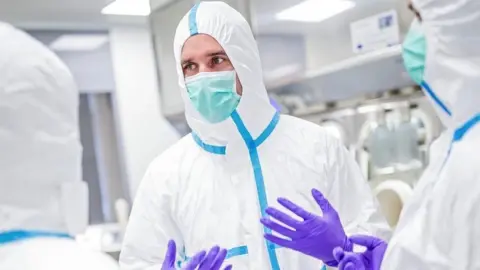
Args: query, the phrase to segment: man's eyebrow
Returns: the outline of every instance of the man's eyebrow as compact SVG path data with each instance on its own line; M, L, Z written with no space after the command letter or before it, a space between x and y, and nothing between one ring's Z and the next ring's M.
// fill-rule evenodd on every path
M208 53L207 56L226 56L228 55L224 52L226 51L221 50L223 51L219 51Z
M186 58L188 59L182 60L182 63L180 64L184 65L188 63L191 63L192 61L192 59L190 58Z
M215 56L226 56L228 55L224 52L226 51L220 50L222 51L217 51L211 52L206 54L206 56L210 57ZM192 58L188 58L183 60L182 61L182 65L186 65L185 64L193 62Z

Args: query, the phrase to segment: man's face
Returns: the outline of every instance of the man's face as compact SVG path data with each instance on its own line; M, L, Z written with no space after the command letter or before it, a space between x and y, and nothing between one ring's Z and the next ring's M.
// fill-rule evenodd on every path
M230 71L235 70L229 58L220 44L211 36L204 34L200 34L190 37L184 44L181 57L182 61L182 66L184 77L190 77L202 72L209 72ZM237 94L242 95L242 86L237 75L236 84Z

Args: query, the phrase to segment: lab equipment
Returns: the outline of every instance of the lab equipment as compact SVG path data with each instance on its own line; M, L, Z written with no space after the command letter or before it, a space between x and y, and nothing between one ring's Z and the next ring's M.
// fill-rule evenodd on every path
M193 76L185 78L185 84L190 99L193 105L206 120L211 123L218 123L228 118L236 108L240 100L240 96L237 94L236 87L236 75L235 71L224 71L220 72L203 72Z
M285 198L279 198L278 202L298 217L291 217L285 213L272 207L267 208L266 213L283 224L277 222L266 218L261 218L261 223L273 231L281 235L290 239L290 240L285 239L269 234L264 235L266 239L275 244L295 250L321 260L327 265L335 267L337 263L333 257L333 249L341 246L343 250L352 251L353 245L348 240L337 212L319 190L313 189L312 196L321 209L323 214L322 216L309 212ZM304 219L300 222L298 218Z
M391 166L395 161L395 145L394 138L395 134L386 124L385 120L385 116L383 110L379 110L377 113L377 120L376 124L371 131L368 139L366 144L371 156L371 162L374 169L382 169Z
M227 250L221 249L217 246L211 248L207 255L206 251L201 251L194 255L185 266L180 269L187 270L220 270L222 264L225 259L227 254ZM176 243L172 240L168 241L168 246L164 261L161 270L173 270L177 269L176 264ZM228 265L222 270L228 270L232 269L232 265Z
M74 269L118 269L116 262L104 254L83 248L74 240L74 236L84 230L88 223L88 190L86 185L81 179L81 170L82 150L79 137L78 110L79 94L71 73L55 54L27 34L7 24L0 22L0 147L1 151L0 168L0 269L22 270L35 269Z
M420 159L419 146L419 136L418 132L416 128L412 123L409 112L406 108L400 108L404 110L400 115L401 120L399 124L395 127L394 137L395 157L395 162L397 166L415 166L416 164L421 165Z
M317 205L309 195L312 187L329 191L325 195L337 208L340 218L346 221L347 234L364 233L388 237L389 229L376 204L367 183L363 179L354 160L341 143L316 125L297 118L279 114L271 104L264 85L260 59L255 39L248 24L241 14L222 2L205 1L194 6L181 21L177 29L174 45L178 77L186 113L186 118L194 133L185 137L151 163L137 193L127 229L120 260L123 269L160 268L168 240L173 239L179 247L178 261L206 247L217 245L227 248L227 263L233 265L234 269L320 269L324 264L318 260L293 251L275 246L264 239L262 234L271 232L258 221L264 216L268 202L285 195L313 213L321 213ZM197 36L202 34L211 36L221 45L233 66L244 91L238 105L229 118L221 122L212 124L199 113L187 94L181 61L183 44L193 35Z
M340 247L336 248L333 253L335 258L338 262L338 270L379 270L387 247L387 243L380 239L375 237L364 235L355 235L348 238L354 244L365 247L367 250L360 252L352 252L344 250Z
M378 201L387 221L392 228L396 227L400 218L403 207L408 203L411 198L413 194L413 190L411 186L403 181L394 179L390 179L380 183L379 185L374 188L374 194Z

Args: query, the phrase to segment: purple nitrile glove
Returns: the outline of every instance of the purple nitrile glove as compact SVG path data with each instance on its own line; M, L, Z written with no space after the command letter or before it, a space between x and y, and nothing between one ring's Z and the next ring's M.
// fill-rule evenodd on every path
M382 240L378 238L372 236L360 235L350 236L349 238L352 243L367 247L367 249L363 252L346 252L340 247L335 248L333 252L335 259L339 262L338 269L341 270L379 270L385 253L388 246L388 244Z
M192 257L186 266L181 269L183 270L220 270L221 267L226 257L227 253L226 249L220 249L217 245L210 250L208 254L204 251L199 252ZM165 257L161 270L175 270L176 252L176 245L174 241L170 240L168 244L168 248ZM223 269L225 270L231 270L233 266L229 265Z
M337 212L319 190L313 189L312 192L313 197L323 212L323 216L319 216L315 214L308 212L285 198L279 198L278 202L283 206L304 220L300 221L293 218L283 212L271 207L266 208L266 213L283 224L278 223L270 219L262 218L261 223L268 228L289 239L280 238L270 234L264 234L267 240L280 246L292 249L321 260L329 266L336 267L338 264L333 255L333 249L339 246L348 251L352 251L352 245L345 233Z

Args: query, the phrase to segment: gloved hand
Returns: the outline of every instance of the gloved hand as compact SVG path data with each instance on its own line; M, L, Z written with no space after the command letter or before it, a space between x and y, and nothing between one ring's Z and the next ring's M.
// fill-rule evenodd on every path
M277 237L271 234L264 234L267 240L280 246L292 249L321 260L329 266L336 267L338 263L333 256L333 250L337 247L341 247L347 251L352 251L352 245L345 233L338 214L321 192L313 188L312 193L313 197L323 212L323 216L319 216L315 214L308 212L285 198L279 198L278 202L283 206L304 220L300 221L291 217L283 212L272 207L266 209L265 213L284 224L280 224L270 219L262 218L261 223L272 230L290 239L285 239Z
M181 269L183 270L220 270L221 267L226 257L227 253L226 249L220 249L217 245L210 250L208 254L204 251L199 252L193 256L186 266ZM165 257L161 270L175 270L176 252L176 245L174 241L170 240L168 244L168 248ZM232 266L230 265L226 267L225 266L224 270L231 270Z
M352 243L367 247L366 251L358 253L354 252L346 252L340 247L334 248L333 254L338 263L339 263L338 268L340 270L379 270L386 250L388 246L387 243L380 239L375 237L363 235L356 235L349 238Z

